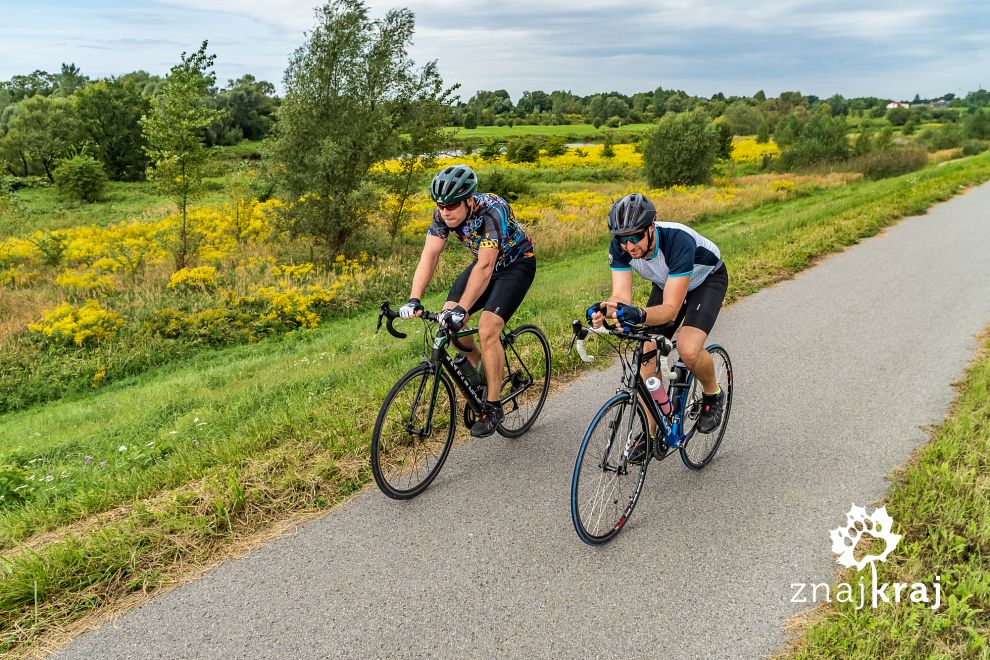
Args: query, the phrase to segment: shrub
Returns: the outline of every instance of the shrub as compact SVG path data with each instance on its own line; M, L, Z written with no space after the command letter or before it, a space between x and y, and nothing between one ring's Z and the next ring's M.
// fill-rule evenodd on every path
M876 151L859 157L853 162L854 170L862 172L865 179L873 180L897 176L922 169L927 165L927 155L924 149L894 149L883 151Z
M962 147L962 151L963 155L968 156L976 155L985 151L988 149L987 143L979 140L967 140Z
M497 138L491 138L487 140L479 151L479 157L486 162L490 162L498 159L502 154L502 146L500 142Z
M537 162L539 155L539 147L535 140L527 138L522 138L509 141L506 148L506 158L511 162L519 163L526 162Z
M566 143L566 139L562 136L550 136L544 144L544 149L547 156L554 157L564 155L568 150Z
M193 268L183 268L173 273L166 288L177 290L198 290L202 291L214 289L217 284L216 278L217 268L210 266L202 266Z
M981 140L990 139L990 111L984 110L976 110L973 114L969 115L965 121L964 128L965 137Z
M490 192L506 200L511 201L518 199L519 195L530 193L530 187L524 178L520 176L501 169L492 169L484 173L484 177L482 189L486 192Z
M764 121L760 123L756 136L756 142L761 144L765 144L769 142L769 126L767 122Z
M918 140L926 145L930 151L936 151L961 147L963 140L963 134L962 127L957 124L945 124L937 128L933 127L924 129L918 136Z
M656 188L667 187L678 184L685 185L701 184L708 180L719 149L719 135L707 116L701 109L689 112L666 114L648 133L643 142L643 159L645 175L650 186Z
M107 181L107 177L100 163L89 155L78 155L64 161L56 168L54 175L57 188L63 195L72 199L89 203L95 202L102 198Z
M818 112L808 121L790 127L794 132L793 140L781 152L781 167L787 169L795 167L804 167L820 163L825 163L845 160L849 155L849 147L844 116L833 117L823 112Z
M600 156L605 159L611 159L615 157L615 153L612 134L606 134Z
M77 308L68 303L60 305L54 310L44 311L44 322L28 324L28 329L43 336L51 342L57 344L83 346L93 344L112 337L123 324L122 317L103 308L94 300L90 300Z

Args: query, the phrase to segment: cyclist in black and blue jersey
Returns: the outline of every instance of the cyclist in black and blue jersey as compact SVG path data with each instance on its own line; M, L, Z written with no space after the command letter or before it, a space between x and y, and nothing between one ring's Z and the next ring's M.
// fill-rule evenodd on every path
M483 437L491 435L505 416L499 401L504 368L500 334L506 323L520 305L535 277L536 263L532 241L516 220L509 204L497 195L477 193L478 180L475 172L465 164L448 166L437 174L431 182L430 193L436 204L419 263L414 274L409 301L398 310L402 319L420 315L423 309L420 300L433 276L441 253L449 236L454 235L476 258L452 285L440 316L440 323L453 330L458 330L466 324L470 315L480 310L478 329L487 385L487 409L471 429L472 436ZM477 368L479 357L476 349L465 355L473 368ZM466 343L473 349L473 340L466 338Z
M702 433L709 433L717 428L721 421L724 396L718 385L712 359L705 349L705 343L719 313L727 289L728 275L719 250L715 244L687 226L679 223L657 221L655 206L646 196L633 192L613 204L608 216L608 227L613 237L608 256L612 277L612 293L609 300L589 306L587 317L598 328L606 317L615 319L620 325L643 324L659 327L660 332L670 339L680 326L677 347L680 358L703 386L703 404L695 427ZM654 284L645 308L632 306L633 270ZM647 379L653 362L644 360L642 374ZM645 350L652 350L655 346L647 345Z

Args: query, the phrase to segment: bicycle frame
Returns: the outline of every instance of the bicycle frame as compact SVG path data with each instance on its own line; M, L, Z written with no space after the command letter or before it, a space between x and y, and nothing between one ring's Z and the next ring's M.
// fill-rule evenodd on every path
M663 432L663 442L668 448L677 449L686 436L683 430L683 418L688 390L690 386L690 377L685 383L670 383L668 387L668 393L673 409L669 415L664 415L650 393L640 373L642 361L644 341L640 340L635 348L631 362L631 371L624 389L631 394L635 392L640 395L642 401L646 402L646 411L657 425L657 429ZM659 434L655 434L654 440L660 439ZM676 349L676 342L672 342L672 346ZM661 356L657 355L655 359L659 360Z

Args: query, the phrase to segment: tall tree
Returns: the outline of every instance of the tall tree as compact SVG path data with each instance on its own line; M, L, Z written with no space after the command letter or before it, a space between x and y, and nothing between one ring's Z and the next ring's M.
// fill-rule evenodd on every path
M13 106L7 132L0 141L0 156L11 174L22 176L42 171L50 181L54 182L53 172L59 158L67 154L73 146L78 145L81 139L81 127L73 104L70 99L48 97L36 95Z
M212 70L215 56L206 54L208 42L204 40L199 49L191 54L182 53L180 63L172 67L158 95L152 100L150 112L141 119L144 137L148 144L146 151L153 165L148 170L149 179L153 180L161 192L174 200L180 209L180 223L174 243L171 247L176 270L186 267L194 253L194 234L189 227L187 209L189 201L202 191L209 155L204 136L207 128L222 118L222 111L208 107L209 93L215 82L215 75Z
M273 136L266 146L269 163L282 192L292 203L287 217L294 234L311 236L332 248L340 248L378 205L368 180L372 165L400 151L399 139L417 103L432 98L442 83L434 62L418 70L407 54L414 30L414 15L407 9L390 10L383 19L371 20L367 6L360 0L336 0L316 10L317 23L304 45L294 52L284 78L285 97L278 110Z
M135 83L126 83L117 77L91 83L76 93L76 105L83 128L92 146L92 153L101 162L108 177L113 180L132 181L144 178L148 162L145 151L146 143L142 134L141 119L150 109L149 99L142 97L140 88Z

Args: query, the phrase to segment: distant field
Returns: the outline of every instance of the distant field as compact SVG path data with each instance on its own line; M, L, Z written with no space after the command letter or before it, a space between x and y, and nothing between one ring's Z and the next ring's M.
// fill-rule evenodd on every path
M603 137L606 133L615 131L626 132L640 132L652 126L652 124L628 124L616 129L608 128L597 128L589 124L557 125L546 125L492 126L484 126L473 129L454 128L454 137L459 139L470 138L507 138L526 135L553 135L599 137Z

